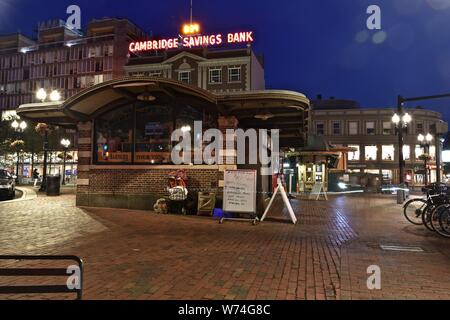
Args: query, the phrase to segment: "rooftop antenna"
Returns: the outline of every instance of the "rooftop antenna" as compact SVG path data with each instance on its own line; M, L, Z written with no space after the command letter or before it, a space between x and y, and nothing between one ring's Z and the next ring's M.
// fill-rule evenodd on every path
M190 0L190 23L192 26L193 20L193 0Z

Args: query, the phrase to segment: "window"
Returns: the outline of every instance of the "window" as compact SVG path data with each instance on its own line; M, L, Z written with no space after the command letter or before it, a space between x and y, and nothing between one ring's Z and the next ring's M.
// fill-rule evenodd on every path
M394 161L394 156L395 150L394 145L383 145L382 148L382 160L385 161Z
M324 125L323 123L317 123L316 126L316 135L321 136L325 134Z
M341 133L341 123L339 122L332 122L332 129L333 135L340 135Z
M415 148L415 156L416 160L421 160L419 159L422 154L424 154L424 150L423 149L420 145L416 145Z
M389 120L389 122L383 122L383 135L391 135L392 133L392 124Z
M368 161L375 161L377 160L377 156L378 150L377 146L371 145L373 146L365 146L365 160Z
M349 122L349 135L358 135L358 122L357 122L351 121L353 122Z
M355 149L357 151L349 152L348 155L348 160L351 161L360 161L360 146L358 145L350 145L347 147Z
M403 157L405 161L407 161L411 159L411 149L409 145L404 145L403 148Z
M424 132L424 127L423 123L416 123L416 133L419 134L423 134Z
M178 105L175 113L171 104L157 101L151 102L140 102L131 103L123 107L111 110L99 116L95 121L95 133L96 149L94 155L98 164L104 164L108 163L139 164L172 164L171 156L174 145L171 140L171 134L175 129L188 128L194 128L194 121L203 121L206 129L217 126L215 116L208 113L201 107L192 107L188 105ZM191 141L194 141L194 130L191 130Z
M228 82L240 82L241 80L241 67L233 67L228 69Z
M429 149L429 156L430 156L432 161L435 161L436 159L436 147L434 146L430 146Z
M172 112L170 107L166 105L150 105L147 103L141 102L136 104L136 148L134 158L135 163L163 164L167 164L171 162L171 141L170 136L173 130Z
M131 163L132 159L132 144L133 138L132 131L129 124L133 123L133 105L128 105L124 107L116 109L101 116L96 121L96 135L97 157L97 161L101 163Z
M216 68L214 69L210 69L209 72L209 83L212 84L221 84L222 82L222 69L220 68Z
M366 122L366 134L369 135L374 135L376 134L375 127L375 122L371 121L372 122Z
M184 83L190 84L190 80L191 72L189 71L180 71L178 75L179 81L186 82Z

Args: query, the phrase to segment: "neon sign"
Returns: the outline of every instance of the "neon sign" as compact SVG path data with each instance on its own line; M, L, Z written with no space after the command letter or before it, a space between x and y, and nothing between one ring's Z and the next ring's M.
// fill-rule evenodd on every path
M229 33L227 34L201 35L172 38L168 39L154 40L135 42L130 43L129 48L129 52L142 52L154 50L162 50L182 48L191 48L200 47L217 46L223 44L223 43L228 44L251 43L254 41L253 35L253 31L245 31L247 32Z
M197 23L194 23L190 24L185 24L182 28L182 33L185 35L190 35L199 34L200 32L200 25Z

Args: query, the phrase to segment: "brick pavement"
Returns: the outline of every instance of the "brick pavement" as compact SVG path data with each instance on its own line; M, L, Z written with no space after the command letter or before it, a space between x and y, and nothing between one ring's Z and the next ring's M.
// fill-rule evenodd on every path
M288 223L270 221L254 226L247 223L226 222L223 226L208 218L161 215L138 211L92 208L81 209L74 206L74 196L70 194L55 198L40 197L32 201L0 204L0 254L74 254L83 258L86 264L84 299L324 299L450 298L450 272L447 267L450 258L444 246L449 242L404 221L399 207L393 204L395 199L378 197L336 197L327 202L292 201L300 222L295 226ZM372 264L379 264L382 270L382 291L372 292L365 287L366 268ZM377 247L378 243L419 245L425 248L426 253L392 253L382 251ZM38 298L30 295L0 297L1 298ZM17 279L0 279L1 284Z

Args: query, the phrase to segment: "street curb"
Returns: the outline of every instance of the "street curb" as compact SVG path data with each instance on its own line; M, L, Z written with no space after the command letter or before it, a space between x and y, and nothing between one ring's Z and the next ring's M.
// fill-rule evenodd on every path
M5 204L17 202L28 201L33 200L37 198L37 195L35 191L31 189L27 188L20 187L16 187L16 189L22 192L22 196L18 199L11 200L7 201L4 201L0 202L0 205Z

